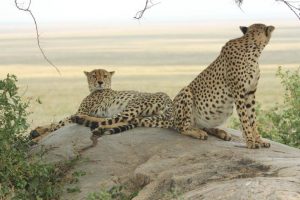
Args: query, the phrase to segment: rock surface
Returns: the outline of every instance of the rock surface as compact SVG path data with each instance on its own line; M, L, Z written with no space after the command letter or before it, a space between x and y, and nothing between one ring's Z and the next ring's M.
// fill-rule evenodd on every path
M139 128L119 134L106 136L99 139L96 147L83 150L91 144L90 137L91 133L88 128L77 125L71 125L61 129L46 137L36 146L36 150L42 148L48 149L44 158L49 162L54 162L71 159L80 155L80 159L71 171L83 171L87 174L80 177L78 182L71 187L79 186L80 192L70 193L64 192L62 199L86 199L88 194L119 185L125 186L124 192L130 193L139 191L134 200L183 199L193 200L204 199L210 200L215 199L229 200L236 199L279 199L286 200L291 199L300 200L300 150L273 142L270 149L261 149L251 150L246 148L239 132L227 129L233 136L232 141L227 142L211 136L205 141L195 139L179 134L172 130L153 128Z

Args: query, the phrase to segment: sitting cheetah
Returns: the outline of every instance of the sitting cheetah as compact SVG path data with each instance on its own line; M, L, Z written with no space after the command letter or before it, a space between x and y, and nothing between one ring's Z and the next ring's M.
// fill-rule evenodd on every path
M182 89L173 101L174 105L174 128L185 135L189 135L198 138L203 139L207 139L207 133L220 137L226 140L230 139L230 135L224 131L214 128L220 125L233 113L234 102L243 128L243 133L248 148L270 147L270 144L262 139L257 130L255 112L255 94L260 74L258 60L262 51L269 41L272 33L275 28L272 26L268 26L261 24L254 24L248 27L239 27L244 35L239 38L231 40L225 44L216 60L202 72L187 86Z
M216 60L202 72L187 86L182 89L173 101L173 111L172 116L169 120L171 126L182 134L201 139L207 139L209 133L225 140L231 140L231 135L222 130L214 128L224 123L233 112L234 104L235 104L243 129L243 136L245 137L247 146L249 148L270 147L270 143L263 141L257 130L255 111L255 94L260 74L258 60L262 51L269 41L272 33L275 28L272 26L268 26L261 24L254 24L248 27L239 27L244 35L239 38L231 40L225 44ZM95 122L95 120L87 120L89 124ZM85 119L79 117L81 121ZM97 127L102 125L98 123Z
M82 102L75 116L80 116L92 120L96 120L97 122L101 122L101 129L96 127L96 123L84 124L87 126L91 125L95 137L92 138L95 145L97 135L118 133L135 127L140 124L141 125L149 127L163 127L167 128L172 125L167 121L165 119L170 117L172 113L172 101L169 96L164 93L144 93L133 91L115 91L111 89L111 78L114 72L108 72L102 69L98 69L90 72L84 72L87 77L90 93ZM31 132L30 136L35 143L50 133L68 124L72 123L72 120L82 124L85 122L78 120L76 121L76 117L68 117L58 122L46 126L38 127ZM157 123L155 122L159 119L161 122Z

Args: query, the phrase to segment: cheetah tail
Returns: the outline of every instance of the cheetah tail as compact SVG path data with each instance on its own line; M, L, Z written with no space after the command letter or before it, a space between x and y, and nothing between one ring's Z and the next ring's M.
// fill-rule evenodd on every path
M98 122L94 122L89 120L75 115L76 116L72 116L71 119L71 121L74 123L76 123L80 125L82 125L86 127L90 127L91 129L92 130L93 130L99 127L99 123Z
M128 124L124 125L116 127L109 129L105 129L97 128L99 129L94 129L92 132L94 136L99 136L97 137L104 135L118 134L119 133L136 128L138 126L135 124Z

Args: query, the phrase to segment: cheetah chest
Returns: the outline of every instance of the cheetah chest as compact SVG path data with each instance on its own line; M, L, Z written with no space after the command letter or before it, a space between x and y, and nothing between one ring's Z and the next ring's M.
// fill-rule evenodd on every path
M195 107L194 106L193 113L194 121L196 126L200 128L211 128L216 127L221 125L232 115L233 111L233 107L234 107L233 103L229 103L229 102L218 108L220 109L218 110L211 109L209 114L205 114L204 112L200 111Z
M259 78L260 78L260 70L258 66L258 64L250 64L251 67L247 68L246 74L247 72L245 83L245 89L247 92L254 91L256 90Z
M201 98L197 100L199 100L207 103L202 103L202 107L200 103L194 103L193 110L193 115L195 126L201 128L211 128L216 127L221 125L232 115L234 106L234 99L228 95L227 96L228 92L226 91L225 93L217 95L213 95L216 97L211 102L203 101L204 99Z

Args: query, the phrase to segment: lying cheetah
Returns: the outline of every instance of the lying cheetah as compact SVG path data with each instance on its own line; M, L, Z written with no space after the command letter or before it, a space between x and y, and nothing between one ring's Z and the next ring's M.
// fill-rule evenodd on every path
M96 123L86 124L82 121L76 119L76 117L68 117L58 123L54 123L46 126L38 127L31 132L31 138L36 142L50 133L68 124L72 123L72 120L87 126L91 126L95 137L92 138L95 145L97 135L118 133L135 127L139 125L150 127L163 127L167 128L171 126L169 122L164 119L170 118L172 111L172 101L169 96L164 93L144 93L133 91L115 91L111 89L111 78L114 72L108 72L102 69L98 69L90 72L84 72L87 77L90 93L82 102L75 116L85 117L86 119L95 120L101 123L101 128L97 129ZM158 119L162 122L155 123Z
M107 72L106 70L98 69L100 70L94 70L90 72L88 72L84 71L85 76L86 75L88 83L89 90L91 93L97 90L100 90L107 89L111 88L111 79L112 75L116 72L112 71L113 72ZM53 123L48 125L40 126L31 131L30 136L30 137L33 141L37 142L50 133L68 124L72 123L72 122L69 117L68 117L56 123ZM81 105L80 105L78 110L77 113L80 114L84 114L89 113L85 110L84 99Z
M232 115L234 103L235 104L243 129L243 134L248 148L270 147L270 143L262 140L257 130L255 112L255 94L260 74L258 60L264 47L267 45L271 37L271 34L275 28L272 26L267 26L263 24L254 24L248 27L239 27L244 35L239 38L231 40L225 44L216 60L195 78L188 86L184 87L174 99L174 125L176 130L185 135L189 135L201 139L206 139L208 134L215 135L226 140L230 139L230 135L224 131L215 128L223 123L228 117Z
M202 72L187 86L182 89L173 101L173 111L172 116L169 120L171 126L182 134L201 139L207 139L209 133L210 134L225 140L231 140L231 135L222 130L214 128L224 123L233 112L234 104L235 104L243 129L243 136L245 137L247 146L249 148L270 147L270 143L263 141L257 130L255 111L255 94L260 74L258 60L262 51L269 41L272 33L275 28L272 26L268 26L261 24L254 24L248 27L239 27L244 35L239 38L231 40L225 44L216 60ZM87 119L88 123L92 123L97 120ZM84 120L84 117L76 120ZM97 127L102 125L97 123Z

